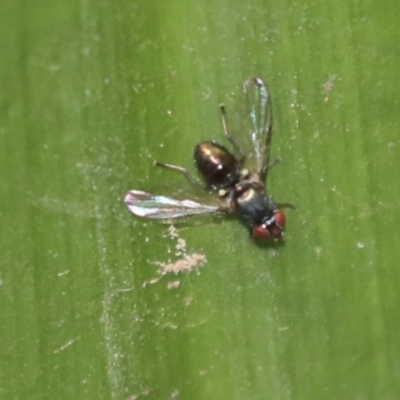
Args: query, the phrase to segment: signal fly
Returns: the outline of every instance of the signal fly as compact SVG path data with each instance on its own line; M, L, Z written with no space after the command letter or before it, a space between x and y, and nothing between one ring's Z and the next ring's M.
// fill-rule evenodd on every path
M217 202L200 202L189 199L177 199L160 195L155 195L139 190L131 190L126 195L124 201L129 211L136 216L152 219L169 220L205 214L236 213L249 230L253 237L261 239L281 239L286 222L285 213L279 208L292 205L275 203L266 192L266 183L269 171L272 166L278 163L281 159L270 160L270 152L272 133L272 109L270 93L266 85L262 79L255 77L244 82L243 88L247 103L247 113L242 140L237 141L230 131L225 106L220 106L224 134L234 150L230 151L225 147L213 141L200 142L194 149L194 162L197 170L202 177L201 181L192 175L190 171L177 165L156 162L155 165L183 174L189 182L195 185L199 185L208 192L215 192ZM243 147L247 142L247 149Z

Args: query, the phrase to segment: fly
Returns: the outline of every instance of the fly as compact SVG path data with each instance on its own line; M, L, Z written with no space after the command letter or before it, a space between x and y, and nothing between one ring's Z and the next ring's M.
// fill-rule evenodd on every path
M194 151L194 159L195 165L204 182L200 181L191 174L189 170L175 165L156 162L156 165L181 173L193 184L202 186L206 191L218 193L219 205L202 203L188 199L181 200L163 196L154 195L138 190L132 190L127 193L124 200L129 211L136 216L154 219L174 219L204 214L221 213L236 213L241 219L254 237L262 239L281 239L286 222L285 213L279 208L292 205L275 203L266 193L265 188L269 170L274 165L278 163L280 158L270 162L270 150L272 134L272 110L270 94L266 85L262 79L255 77L244 82L244 90L248 103L248 115L245 133L249 148L246 153L230 132L225 107L221 105L222 123L225 136L232 145L234 152L230 151L225 147L213 141L206 141L198 144Z

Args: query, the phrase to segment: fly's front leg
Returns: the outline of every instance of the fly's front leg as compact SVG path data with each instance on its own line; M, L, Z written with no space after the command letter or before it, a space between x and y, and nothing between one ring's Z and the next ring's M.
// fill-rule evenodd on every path
M297 210L297 208L294 204L290 203L278 203L276 204L278 208L289 208L295 210Z
M240 154L241 160L244 160L245 156L243 149L239 146L235 139L231 134L229 128L226 111L225 106L221 105L220 108L222 116L222 121L224 133L227 138L229 141L234 147L239 154Z
M188 181L204 189L204 185L196 178L190 173L190 171L185 168L178 166L172 164L162 163L156 161L153 165L161 167L171 170L176 171L184 175Z

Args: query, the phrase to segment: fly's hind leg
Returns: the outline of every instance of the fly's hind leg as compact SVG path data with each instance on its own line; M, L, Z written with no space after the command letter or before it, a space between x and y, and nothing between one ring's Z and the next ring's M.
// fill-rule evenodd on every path
M171 170L176 171L184 175L189 182L204 189L204 186L201 181L194 177L190 172L190 171L185 168L171 164L156 162L153 164L156 166L162 167Z

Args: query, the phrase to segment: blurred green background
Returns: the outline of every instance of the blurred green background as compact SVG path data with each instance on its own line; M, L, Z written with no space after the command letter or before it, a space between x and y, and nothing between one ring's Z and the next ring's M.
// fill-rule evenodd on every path
M261 399L400 399L400 323L399 262L400 178L399 127L400 3L389 1L224 1L193 3L178 1L35 1L3 0L0 6L0 172L1 176L0 243L0 399ZM151 285L161 262L176 261L177 240L168 234L168 225L132 218L125 209L121 200L128 189L143 189L164 195L174 188L190 192L190 186L181 176L154 168L153 160L168 161L191 168L193 145L206 138L224 142L218 106L223 101L231 111L241 101L241 83L252 75L266 78L274 100L274 131L272 157L281 156L284 161L270 173L268 187L275 200L297 204L298 211L287 210L287 231L284 245L260 246L250 240L244 227L234 218L204 218L177 225L178 235L187 242L187 253L203 254L208 262L196 272L164 277Z

